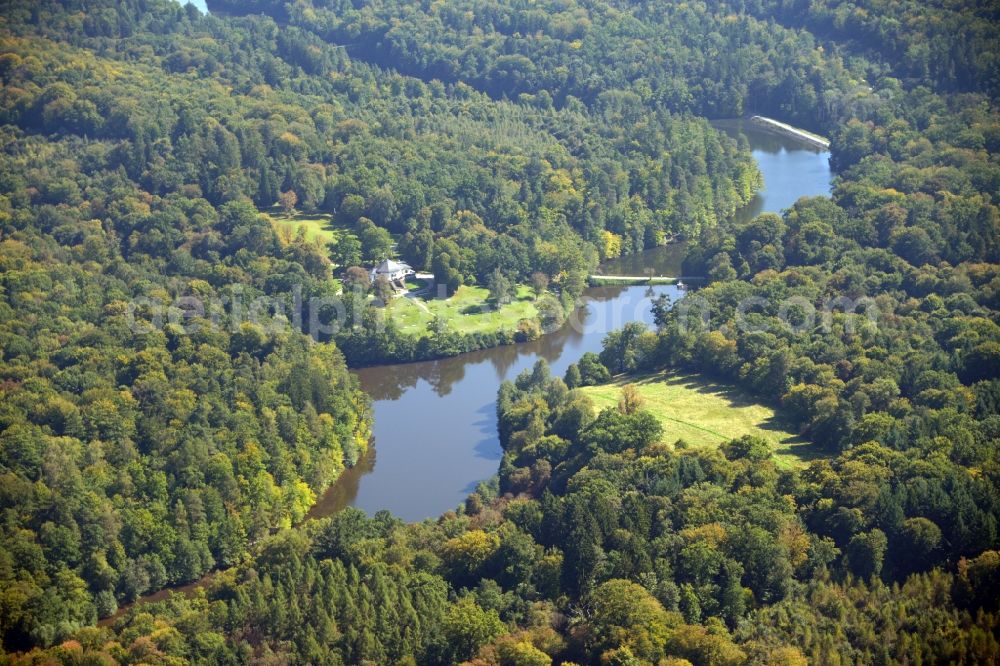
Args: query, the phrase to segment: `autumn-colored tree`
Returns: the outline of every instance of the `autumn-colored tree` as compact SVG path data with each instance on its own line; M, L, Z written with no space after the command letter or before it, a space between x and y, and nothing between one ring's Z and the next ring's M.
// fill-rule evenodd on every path
M285 214L285 215L289 216L294 212L296 204L298 203L298 196L294 190L287 190L279 195L278 200L281 207Z
M388 304L396 291L386 275L379 275L375 280L372 286L376 298L383 304Z
M639 659L654 663L666 656L666 642L671 637L673 629L681 624L680 614L667 612L649 592L638 584L624 580L610 580L597 587L589 598L589 611L584 644L595 662L607 651L626 648Z
M371 286L371 282L369 274L364 268L357 266L352 266L347 268L344 274L343 281L345 291L356 291L364 294L368 292Z
M625 415L636 413L644 405L644 400L638 388L635 384L630 383L623 386L621 390L621 396L618 402L618 410Z
M547 289L550 281L549 276L544 273L539 271L536 271L531 274L530 278L533 290L536 298L540 297Z

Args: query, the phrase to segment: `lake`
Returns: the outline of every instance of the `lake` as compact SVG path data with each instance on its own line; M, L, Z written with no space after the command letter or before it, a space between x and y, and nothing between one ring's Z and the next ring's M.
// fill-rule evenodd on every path
M648 287L600 287L587 289L581 306L562 329L533 342L484 350L437 361L374 367L357 371L362 387L372 395L374 409L373 446L355 466L345 471L334 485L311 507L306 519L330 515L348 506L356 506L371 514L384 509L409 522L436 517L462 503L476 485L497 473L501 452L496 427L495 401L498 385L544 358L559 376L586 351L599 351L604 335L630 321L651 322L650 300L664 293L676 300L684 293L674 286ZM764 211L781 212L801 196L828 195L832 184L827 152L766 132L737 120L715 122L721 130L745 135L764 176L765 187L737 217L745 220ZM662 275L677 275L684 248L678 244L646 251L624 261L602 265L605 274L643 274L647 267ZM161 590L141 598L137 603L162 600L173 590L188 594L205 585L215 574L208 574L197 582ZM98 622L107 626L132 606L125 603L116 614Z
M651 323L650 300L664 293L676 300L684 293L674 286L604 287L587 289L582 306L564 328L535 342L490 349L436 361L368 368L357 371L361 384L374 400L373 450L320 501L312 515L325 515L351 504L371 513L384 509L405 520L414 521L435 517L458 506L478 484L496 474L501 453L496 426L496 394L501 381L511 380L543 358L559 376L586 351L599 351L606 333L632 320ZM735 120L715 123L722 131L745 134L763 175L765 187L738 216L748 219L764 211L780 212L802 196L829 195L831 184L829 153ZM647 267L659 275L678 275L684 248L678 244L655 249L602 266L606 274L642 275Z

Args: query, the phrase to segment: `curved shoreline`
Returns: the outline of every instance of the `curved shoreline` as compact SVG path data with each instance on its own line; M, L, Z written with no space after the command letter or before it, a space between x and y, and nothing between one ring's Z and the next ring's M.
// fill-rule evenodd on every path
M352 504L362 477L373 469L375 455L374 441L370 443L355 465L342 471L341 475L319 496L302 521L294 527L299 528L306 522L331 515ZM97 626L110 626L133 610L144 605L168 600L174 593L190 597L196 594L198 590L207 587L216 576L229 569L220 568L212 570L196 581L165 587L145 595L128 604L124 604L113 614L97 621ZM363 367L367 369L382 366L408 365L421 362L445 360L473 352L461 352L454 356L438 357L426 360L422 359L406 362L392 362ZM615 283L608 286L627 287L635 276L595 275L596 278L609 278ZM786 126L802 134L775 131L816 146L815 139L802 131ZM755 128L768 129L765 125L754 122ZM487 347L475 351L486 352L495 348ZM643 285L648 284L649 278L643 276ZM509 347L526 343L513 342Z

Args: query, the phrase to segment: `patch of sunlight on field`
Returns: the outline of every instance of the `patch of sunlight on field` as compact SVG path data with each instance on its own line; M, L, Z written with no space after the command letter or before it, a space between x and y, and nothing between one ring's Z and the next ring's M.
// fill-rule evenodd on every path
M761 436L774 446L776 462L783 467L800 467L821 456L816 447L793 432L770 407L759 403L737 388L693 375L683 375L662 373L637 377L623 377L610 384L583 388L584 392L592 399L598 409L617 406L622 386L627 383L635 384L644 400L644 407L657 416L664 428L664 441L671 443L681 438L692 447L713 447L746 434Z

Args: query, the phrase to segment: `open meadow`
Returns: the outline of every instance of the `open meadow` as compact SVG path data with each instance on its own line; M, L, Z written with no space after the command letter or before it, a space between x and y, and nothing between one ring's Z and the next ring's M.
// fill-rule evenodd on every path
M802 466L820 456L820 452L805 440L789 430L772 408L755 401L736 388L692 375L662 373L635 378L622 379L608 384L582 388L599 409L617 406L623 384L633 383L644 400L644 407L657 416L664 428L664 441L672 443L680 439L693 447L714 447L734 438L749 434L760 436L772 444L778 464L784 467Z

